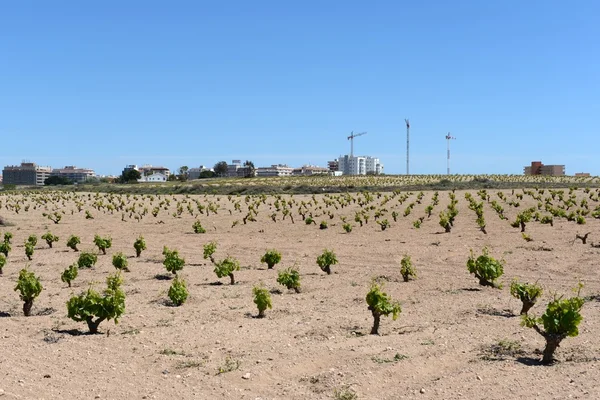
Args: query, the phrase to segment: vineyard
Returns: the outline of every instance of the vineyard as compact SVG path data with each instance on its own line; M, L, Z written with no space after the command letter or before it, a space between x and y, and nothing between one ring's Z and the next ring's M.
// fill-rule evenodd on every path
M390 177L269 179L280 194L247 194L268 183L258 180L215 180L203 185L202 191L231 194L184 194L196 184L169 185L151 195L151 186L133 185L129 193L53 191L0 192L0 324L4 351L0 364L0 395L9 398L91 398L340 399L599 398L600 390L593 377L600 366L600 271L600 190L596 178L548 178L512 177L509 182L521 181L518 189L503 188L500 177L414 177ZM419 190L450 184L458 190ZM371 190L337 193L349 186ZM285 193L301 187L306 194Z

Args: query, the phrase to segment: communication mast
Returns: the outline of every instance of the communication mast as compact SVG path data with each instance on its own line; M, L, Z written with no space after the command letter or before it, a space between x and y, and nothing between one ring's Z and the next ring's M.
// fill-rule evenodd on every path
M368 132L362 132L354 134L352 130L350 137L349 135L347 139L351 141L351 148L350 157L353 157L353 139L356 137L361 136L366 134Z
M450 140L456 140L456 138L451 136L449 131L448 133L445 137L447 141L447 175L450 175Z
M405 119L407 134L406 138L407 137L406 164L406 175L409 175L409 138L410 126L409 119Z

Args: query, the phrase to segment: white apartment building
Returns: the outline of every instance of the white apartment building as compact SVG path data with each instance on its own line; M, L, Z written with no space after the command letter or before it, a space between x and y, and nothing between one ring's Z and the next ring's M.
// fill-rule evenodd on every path
M284 164L276 164L269 167L260 167L256 169L256 175L260 177L273 176L291 176L294 168L288 166Z
M355 175L378 174L383 174L383 165L378 158L367 156L353 156L345 155L339 157L338 162L339 163L338 170L342 172L345 175Z

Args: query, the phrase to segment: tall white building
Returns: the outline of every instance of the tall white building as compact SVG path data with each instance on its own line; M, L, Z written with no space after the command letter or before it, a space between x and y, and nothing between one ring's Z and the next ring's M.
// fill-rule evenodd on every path
M339 157L338 162L339 163L338 170L343 172L344 175L359 175L376 174L378 175L383 173L384 167L378 158L367 156L353 156L345 155Z

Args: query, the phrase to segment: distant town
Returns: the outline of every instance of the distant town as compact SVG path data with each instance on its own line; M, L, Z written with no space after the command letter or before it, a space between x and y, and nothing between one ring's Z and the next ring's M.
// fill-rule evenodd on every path
M210 167L202 165L195 167L182 166L176 171L172 171L168 168L162 166L126 164L120 176L107 176L97 175L94 170L86 168L79 168L75 166L66 166L62 168L53 168L49 166L40 166L33 162L23 162L19 165L13 165L5 166L0 177L0 183L4 185L35 186L77 184L98 182L119 183L158 183L177 180L183 181L222 177L276 177L322 175L340 176L345 175L384 175L384 165L380 162L379 158L366 156L343 155L336 159L329 161L327 167L312 165L304 165L300 167L291 167L286 164L277 164L255 168L253 161L232 160L230 164L223 160ZM532 161L531 165L523 167L524 175L565 176L565 165L545 165L539 161ZM591 176L583 172L574 176Z
M176 180L183 181L220 177L276 177L322 175L380 175L384 173L384 166L377 157L345 155L326 163L327 167L306 164L299 167L291 167L286 164L275 164L268 166L255 167L252 161L233 160L229 163L225 161L221 161L210 167L203 165L196 167L181 166L176 172L162 166L126 164L120 176L107 176L97 175L93 169L76 167L72 165L61 168L53 168L49 166L41 166L33 162L25 161L18 165L4 166L0 182L4 185L37 186L91 183L96 182L129 183L133 182L142 183L158 183Z

